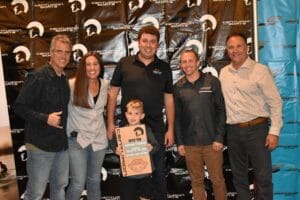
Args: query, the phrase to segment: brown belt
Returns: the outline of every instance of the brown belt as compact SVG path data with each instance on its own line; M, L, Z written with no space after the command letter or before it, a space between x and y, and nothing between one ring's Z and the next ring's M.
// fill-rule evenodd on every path
M268 118L264 117L260 117L256 118L247 122L240 123L234 124L231 125L237 126L241 128L243 128L250 127L255 125L260 124L266 121Z

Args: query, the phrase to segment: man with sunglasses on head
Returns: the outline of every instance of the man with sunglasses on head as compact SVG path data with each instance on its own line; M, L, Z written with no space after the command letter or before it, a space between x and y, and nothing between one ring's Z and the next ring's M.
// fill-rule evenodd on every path
M50 199L61 200L65 200L65 188L68 183L69 174L68 165L69 165L67 149L68 146L66 132L67 110L70 95L68 82L64 73L64 69L70 61L72 46L70 39L67 35L57 35L52 38L50 46L50 62L28 75L22 88L13 106L15 113L25 120L25 144L27 151L27 168L28 180L24 200L31 200L42 199L47 186L48 180L50 188Z

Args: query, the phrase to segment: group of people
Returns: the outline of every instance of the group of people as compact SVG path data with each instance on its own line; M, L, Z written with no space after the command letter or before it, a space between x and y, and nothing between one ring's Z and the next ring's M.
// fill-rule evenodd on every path
M193 49L184 49L180 54L180 67L185 75L173 86L172 72L168 64L157 57L156 53L159 46L159 31L153 26L145 26L140 29L138 36L139 51L136 55L123 58L119 61L110 82L101 78L104 68L98 53L90 52L82 57L75 78L67 80L64 70L70 60L72 45L67 35L57 35L52 38L50 49L50 60L48 64L29 74L13 106L15 113L25 119L25 143L27 150L27 165L28 181L24 199L31 200L42 199L48 180L49 182L51 199L60 200L66 199L73 200L79 199L86 185L88 200L95 200L101 197L100 171L109 142L114 139L116 102L118 94L122 92L121 108L122 114L120 126L130 126L142 123L146 124L154 172L150 175L135 177L121 177L120 192L121 200L149 199L167 200L166 161L166 148L176 143L180 155L185 156L188 171L190 175L194 200L206 200L204 181L204 170L206 166L213 188L215 200L227 200L227 191L223 173L223 157L224 137L226 133L230 161L235 189L239 200L251 199L248 180L248 164L252 164L255 180L255 199L264 199L269 200L273 199L271 151L278 145L278 138L282 122L281 99L269 69L265 66L248 58L246 38L241 33L233 33L226 38L226 47L231 63L221 69L219 79L209 74L199 71L200 61L198 55ZM105 122L103 115L105 105L107 108L107 122ZM167 119L164 123L164 111Z

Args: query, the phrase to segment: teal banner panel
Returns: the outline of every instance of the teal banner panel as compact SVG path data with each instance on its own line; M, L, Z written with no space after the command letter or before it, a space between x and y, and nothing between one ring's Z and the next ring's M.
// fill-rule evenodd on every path
M258 27L259 61L269 66L272 72L283 101L283 118L284 124L281 133L278 148L272 152L273 170L274 196L275 200L300 200L300 161L299 157L300 153L300 75L300 0L260 0L258 3Z

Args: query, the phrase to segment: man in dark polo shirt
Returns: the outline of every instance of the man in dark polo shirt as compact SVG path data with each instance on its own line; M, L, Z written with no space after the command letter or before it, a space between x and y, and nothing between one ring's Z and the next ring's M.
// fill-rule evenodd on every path
M155 169L153 174L154 196L154 200L163 200L167 199L166 194L167 193L165 167L166 169L166 157L165 146L170 147L174 142L174 104L172 84L172 74L169 65L163 61L157 58L156 53L159 46L159 31L153 26L145 26L139 31L138 38L139 51L137 55L123 58L120 60L114 72L111 82L111 86L109 91L108 100L107 117L108 115L108 137L111 139L115 128L114 119L114 115L116 107L117 95L121 89L122 95L122 99L121 103L122 117L121 125L125 125L126 121L124 116L125 110L125 106L130 99L140 99L143 101L145 110L145 122L152 130L156 138L160 145L160 148L153 158ZM165 108L168 126L165 125L163 119L163 108Z
M24 198L23 200L42 199L44 192L49 180L50 190L50 199L61 200L65 200L65 192L64 190L68 183L68 179L69 175L68 170L67 138L66 133L67 109L70 94L69 91L69 86L63 71L69 62L72 49L71 40L65 35L57 35L52 38L50 49L50 62L34 72L29 74L13 106L15 113L25 120L25 143L27 151L27 173L29 178Z

